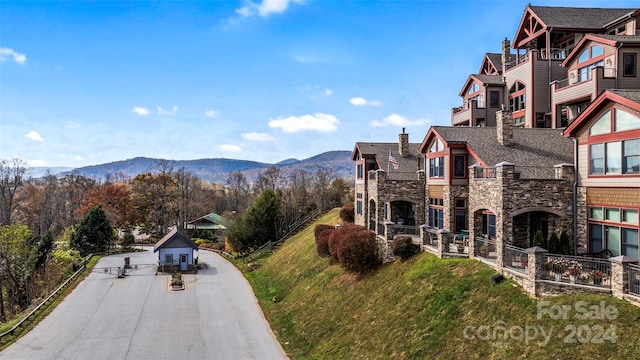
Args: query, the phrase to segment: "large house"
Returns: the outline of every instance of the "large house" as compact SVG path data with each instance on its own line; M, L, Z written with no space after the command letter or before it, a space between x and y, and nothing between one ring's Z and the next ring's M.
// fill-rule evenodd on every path
M427 169L426 193L428 208L425 224L428 228L445 230L452 233L469 233L470 237L482 236L525 248L531 246L535 234L539 229L546 237L553 232L565 232L572 234L572 200L573 171L572 142L555 129L527 129L514 126L511 112L500 110L497 114L497 127L467 127L431 126L418 151L425 156L428 164Z
M495 113L504 106L512 112L515 125L532 128L565 127L600 93L607 88L623 88L638 87L636 72L638 57L638 35L640 27L640 8L612 9L549 7L527 5L512 42L506 39L502 42L502 53L487 53L482 60L479 73L470 75L459 93L464 105L452 108L451 123L455 126L495 126Z
M418 149L419 143L409 143L409 135L403 130L399 137L398 143L381 143L357 142L352 154L352 159L355 163L355 223L364 226L380 235L391 237L398 231L417 234L418 226L424 222L424 174L418 170L422 169Z
M612 256L623 255L638 260L640 197L640 90L606 90L563 132L566 136L575 139L577 146L577 182L576 211L579 247L587 252L610 251Z

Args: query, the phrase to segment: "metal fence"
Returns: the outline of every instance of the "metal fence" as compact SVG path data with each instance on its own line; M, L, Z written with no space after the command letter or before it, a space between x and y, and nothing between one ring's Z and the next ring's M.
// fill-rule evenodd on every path
M394 234L415 235L419 235L419 229L417 226L401 225L395 225L393 226L394 232Z
M544 257L546 271L542 274L544 279L580 284L603 287L611 287L611 265L610 260L587 257L573 256L553 254L549 254Z
M640 296L640 265L629 265L627 276L628 276L628 293L636 296Z
M476 237L474 242L475 250L475 256L483 258L488 261L496 263L497 259L497 251L496 242L497 241L482 237Z
M528 273L528 253L526 253L525 249L509 245L505 245L503 257L503 266L510 269L520 272L525 274Z
M436 249L438 248L438 237L437 233L432 232L428 231L425 231L425 236L423 241L423 245Z

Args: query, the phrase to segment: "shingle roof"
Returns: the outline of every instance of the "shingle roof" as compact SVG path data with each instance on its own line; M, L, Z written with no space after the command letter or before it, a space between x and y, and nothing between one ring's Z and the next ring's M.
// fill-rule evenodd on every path
M363 155L374 155L380 169L381 169L386 171L389 167L389 177L399 180L417 180L418 176L416 172L418 169L418 149L420 145L419 143L409 143L409 153L408 157L402 157L398 152L398 143L382 143L356 142L356 149ZM394 169L392 165L388 167L388 159L390 150L398 162L399 166L398 170Z
M210 223L222 225L223 227L227 227L230 225L230 221L227 219L215 213L210 213L197 219L188 222L188 224L205 224Z
M608 91L635 102L640 103L640 89L636 90L630 89L609 89Z
M502 54L498 53L488 53L486 54L489 59L498 70L500 73L502 70Z
M613 41L620 43L620 42L625 43L636 43L640 44L640 35L618 35L598 34L590 34L595 37Z
M467 127L433 126L433 130L443 138L448 144L465 144L488 166L493 166L501 162L506 161L521 166L534 166L549 167L563 163L573 163L573 145L571 140L563 136L562 129L513 128L513 145L505 146L498 143L496 127Z
M485 84L492 85L503 85L505 84L504 79L501 75L493 75L477 74L472 75Z
M173 229L161 239L154 245L154 252L158 251L160 248L164 247L170 243L174 240L177 240L183 242L185 246L183 247L190 247L194 249L198 249L198 246L186 236L177 231L177 229ZM170 247L175 247L174 245Z
M639 9L637 8L585 8L563 7L529 6L530 9L544 22L547 27L562 28L589 29L601 29L610 23L623 17Z

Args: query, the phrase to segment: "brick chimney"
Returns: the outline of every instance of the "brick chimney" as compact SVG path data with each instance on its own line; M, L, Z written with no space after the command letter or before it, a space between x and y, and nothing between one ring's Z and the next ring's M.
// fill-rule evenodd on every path
M513 144L513 121L512 112L504 110L496 111L496 122L497 136L497 140L499 144L508 146Z
M405 158L409 156L409 134L405 133L405 128L402 128L402 132L399 136L399 145L398 152L401 156Z
M510 42L511 41L506 38L502 41L502 51L501 55L502 67L502 74L505 74L506 70L509 66L507 66L511 61L512 59Z

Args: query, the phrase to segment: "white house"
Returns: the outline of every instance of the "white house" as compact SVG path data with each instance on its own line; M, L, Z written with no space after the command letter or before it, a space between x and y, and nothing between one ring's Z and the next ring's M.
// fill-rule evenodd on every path
M195 270L194 261L194 249L197 253L198 246L185 235L174 229L157 242L154 247L154 252L158 252L158 271L182 271Z

